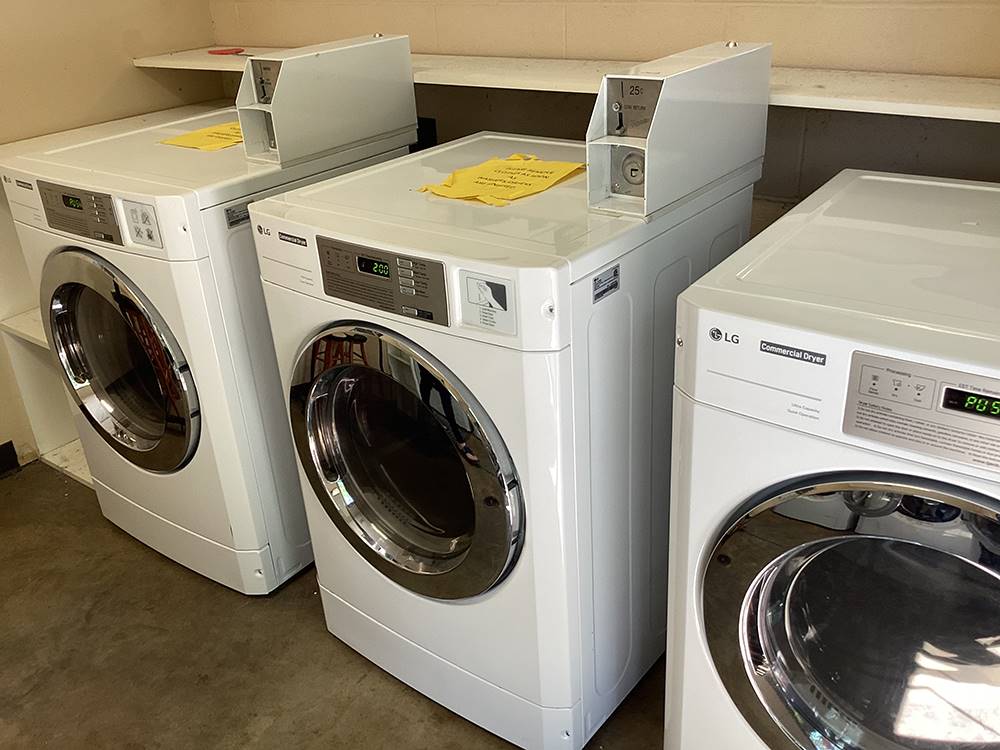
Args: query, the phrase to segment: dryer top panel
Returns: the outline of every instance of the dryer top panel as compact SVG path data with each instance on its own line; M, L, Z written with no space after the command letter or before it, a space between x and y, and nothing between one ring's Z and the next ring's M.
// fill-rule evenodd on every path
M601 214L588 209L586 174L572 176L544 192L496 208L476 201L449 199L418 191L423 185L440 183L457 169L473 166L495 157L524 153L546 160L586 162L586 147L580 142L491 133L481 133L395 160L255 203L255 212L282 218L313 228L316 233L358 243L384 243L413 252L441 253L518 267L547 266L568 262L572 280L581 278L690 216L698 207L693 204L670 212L648 223L636 218Z
M0 161L5 166L47 181L111 193L128 192L156 195L195 195L199 207L204 208L240 198L335 167L346 159L344 154L329 156L285 168L248 161L240 144L214 151L208 151L163 144L164 140L215 125L237 121L235 107L215 108L208 111L192 111L191 106L64 133L56 137L46 137L0 149Z
M848 336L857 331L857 321L846 323L839 313L901 323L912 329L942 329L981 337L1000 338L1000 185L848 170L840 174L697 283L691 293L736 292L727 299L743 313L774 317L805 324L815 319L821 329ZM796 306L797 312L789 316L788 305Z

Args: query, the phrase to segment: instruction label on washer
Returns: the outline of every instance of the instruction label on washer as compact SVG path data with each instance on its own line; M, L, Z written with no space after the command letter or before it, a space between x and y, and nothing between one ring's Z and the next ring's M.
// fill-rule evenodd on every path
M620 287L620 267L618 264L599 274L593 278L593 303L596 303L618 290Z
M512 335L517 333L514 286L512 281L460 270L460 282L462 290L462 317L465 324Z
M225 208L225 215L228 227L233 228L248 222L250 218L247 203L242 203Z

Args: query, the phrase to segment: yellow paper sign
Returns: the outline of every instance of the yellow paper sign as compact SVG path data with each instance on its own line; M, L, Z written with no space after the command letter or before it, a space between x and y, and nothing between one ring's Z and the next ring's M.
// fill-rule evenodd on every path
M456 170L440 184L422 186L419 191L432 193L441 197L479 201L492 206L503 206L516 199L542 192L584 168L584 163L539 160L535 155L513 154L505 159L493 158L478 165Z
M163 144L196 149L203 151L217 151L241 143L243 139L238 120L208 127L190 132L161 141Z

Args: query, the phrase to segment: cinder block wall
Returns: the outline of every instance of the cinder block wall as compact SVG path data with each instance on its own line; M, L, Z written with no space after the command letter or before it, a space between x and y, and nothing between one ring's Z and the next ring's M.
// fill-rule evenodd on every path
M775 65L1000 78L1000 0L738 0L614 1L567 0L563 2L402 0L373 0L351 3L338 0L208 0L217 42L274 46L299 45L376 32L409 34L414 51L422 53L627 60L647 60L719 39L773 41ZM758 232L842 168L854 167L1000 182L1000 126L917 118L779 108L771 108L764 177L756 191L754 227ZM419 114L435 119L440 142L485 129L556 137L583 138L594 96L419 85L417 91Z
M737 0L615 1L567 0L563 2L396 0L371 0L349 3L342 0L209 0L217 41L227 43L292 46L381 31L410 34L414 50L426 53L597 59L646 60L718 39L774 42L776 65L972 76L1000 77L1000 54L996 53L1000 30L1000 0Z

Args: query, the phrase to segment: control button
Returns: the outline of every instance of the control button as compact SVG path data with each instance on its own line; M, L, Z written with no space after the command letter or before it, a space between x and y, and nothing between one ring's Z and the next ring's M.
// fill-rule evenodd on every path
M397 258L397 265L402 268L413 268L413 261L401 258Z
M162 248L162 240L154 207L150 205L131 201L122 201L122 206L129 220L128 224L131 240L135 243L152 247Z
M402 312L408 315L417 316L419 312L414 308L406 306L402 306Z
M406 269L402 268L398 270L399 276L404 277L408 277L412 278L415 273L411 270Z
M399 281L400 286L407 286L411 287L414 286L414 280L411 278L400 278Z
M405 295L416 295L416 290L412 288L406 287L400 287L400 292Z

